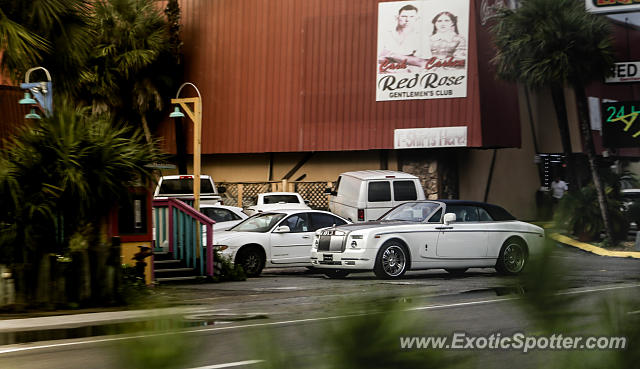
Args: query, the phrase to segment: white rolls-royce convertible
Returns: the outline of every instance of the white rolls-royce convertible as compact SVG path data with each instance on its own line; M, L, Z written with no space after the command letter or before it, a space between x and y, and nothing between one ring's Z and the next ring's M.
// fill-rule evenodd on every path
M323 269L325 274L331 278L341 278L353 271L373 271L380 278L388 279L401 277L407 270L414 270L442 268L453 274L463 273L469 268L482 268L491 267L504 274L517 274L523 270L530 255L541 251L544 243L544 229L535 225L516 220L509 212L499 206L478 202L455 200L407 202L392 209L377 221L358 224L350 224L318 230L315 234L311 252L311 263L316 268Z

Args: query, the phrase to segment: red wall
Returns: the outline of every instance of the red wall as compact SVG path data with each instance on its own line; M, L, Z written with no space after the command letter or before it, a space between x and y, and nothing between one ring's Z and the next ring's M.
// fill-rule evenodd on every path
M477 54L476 27L476 5L471 1L470 15L467 98L375 102L378 0L369 0L181 0L186 79L197 85L203 96L203 153L240 153L393 149L393 131L397 128L468 126L468 146L520 146L520 136L514 86L497 97L479 96L494 91L492 77L486 76L486 61L479 63ZM158 133L164 137L171 152L173 139L173 123L166 120ZM507 102L515 107L500 111L499 116L480 112L488 107L504 106L500 100L503 96L510 97ZM180 97L192 96L186 88ZM191 152L190 128L187 140ZM480 88L480 81L487 84L487 88ZM484 68L479 79L479 64Z
M25 124L25 120L24 116L28 113L30 107L18 104L18 101L24 97L24 91L17 87L0 85L0 146L2 146L2 139L7 138L13 133L15 133L16 128L20 127Z

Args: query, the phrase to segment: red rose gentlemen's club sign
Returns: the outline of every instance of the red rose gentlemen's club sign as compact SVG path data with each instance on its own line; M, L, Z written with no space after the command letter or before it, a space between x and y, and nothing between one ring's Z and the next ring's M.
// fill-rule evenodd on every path
M469 0L426 0L422 1L404 1L379 3L378 16L377 89L376 101L385 101L419 99L458 98L467 96L467 83L469 8Z

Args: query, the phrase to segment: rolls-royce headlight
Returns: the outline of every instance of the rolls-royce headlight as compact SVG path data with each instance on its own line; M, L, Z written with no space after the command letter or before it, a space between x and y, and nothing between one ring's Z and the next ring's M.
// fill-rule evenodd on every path
M356 241L354 240L353 240L350 245L352 247L350 248L357 249L358 247L358 245Z
M319 241L317 237L314 240L313 245L312 243L312 248L315 249L317 249L319 244Z

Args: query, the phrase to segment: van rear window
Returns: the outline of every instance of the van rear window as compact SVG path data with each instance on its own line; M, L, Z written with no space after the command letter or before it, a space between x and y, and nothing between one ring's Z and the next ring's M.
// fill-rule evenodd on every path
M417 200L417 196L416 187L414 181L393 181L394 193L394 201L398 201Z
M391 196L390 183L387 181L380 181L376 182L370 182L368 186L368 202L378 202L391 201Z
M161 184L159 194L163 195L170 194L193 194L193 178L186 178L184 179L164 179ZM214 193L214 191L211 182L207 179L201 179L200 186L201 186L200 193Z

